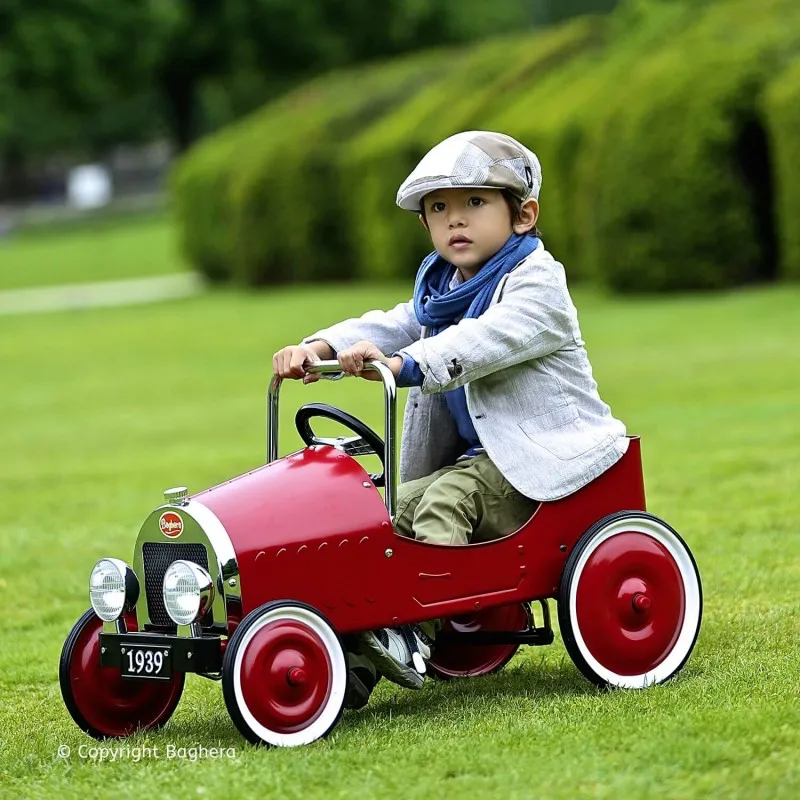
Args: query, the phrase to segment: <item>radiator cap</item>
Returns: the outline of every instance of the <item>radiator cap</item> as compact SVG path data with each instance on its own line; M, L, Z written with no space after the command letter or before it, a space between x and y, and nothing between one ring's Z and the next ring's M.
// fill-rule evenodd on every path
M164 498L166 503L174 505L184 505L188 503L188 487L174 487L164 491Z

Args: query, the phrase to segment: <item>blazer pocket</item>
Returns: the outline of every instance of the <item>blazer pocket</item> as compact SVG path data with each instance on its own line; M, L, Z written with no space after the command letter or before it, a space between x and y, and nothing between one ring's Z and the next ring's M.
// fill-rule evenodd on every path
M603 430L594 430L581 424L580 417L576 405L568 404L546 413L525 419L519 423L519 427L534 444L543 448L559 459L564 461L576 458L606 443L611 437Z
M550 411L527 418L521 421L519 425L526 434L530 436L546 430L562 427L580 419L577 407L573 404L568 403L564 405L556 407Z

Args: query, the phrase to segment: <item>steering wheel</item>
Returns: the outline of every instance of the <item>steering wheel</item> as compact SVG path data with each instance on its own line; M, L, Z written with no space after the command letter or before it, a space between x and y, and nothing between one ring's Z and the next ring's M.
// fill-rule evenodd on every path
M307 446L316 445L330 445L352 456L377 454L384 469L380 474L370 474L370 479L377 488L385 485L385 443L382 438L366 424L346 412L324 403L311 403L300 407L296 413L295 422L300 437ZM311 420L318 417L326 418L339 423L353 432L356 436L328 438L319 437L312 431Z

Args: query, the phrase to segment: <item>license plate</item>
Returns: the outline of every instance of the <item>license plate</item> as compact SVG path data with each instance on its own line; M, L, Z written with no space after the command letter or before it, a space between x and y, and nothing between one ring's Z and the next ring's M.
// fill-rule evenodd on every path
M169 679L172 675L171 652L170 646L158 645L141 645L135 644L124 646L121 650L121 657L122 661L121 676L131 678L156 679Z

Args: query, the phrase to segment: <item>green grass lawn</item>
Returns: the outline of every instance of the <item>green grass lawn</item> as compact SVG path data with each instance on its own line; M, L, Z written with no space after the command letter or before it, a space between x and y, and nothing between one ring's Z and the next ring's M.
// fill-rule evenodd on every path
M668 520L687 539L705 582L705 617L697 648L675 682L639 692L599 692L581 677L561 645L521 651L500 676L428 685L417 694L382 683L365 710L347 713L329 739L298 750L265 750L246 745L227 716L219 686L190 675L179 710L161 732L134 736L127 744L159 748L162 758L123 756L114 764L80 758L80 746L95 744L74 725L62 703L57 680L58 654L73 623L87 607L87 574L102 554L129 559L138 527L168 486L185 483L195 491L264 462L264 390L273 350L344 314L399 301L408 287L288 289L254 297L222 292L160 305L0 319L0 696L0 794L8 797L143 798L190 797L375 798L796 798L799 794L800 535L800 286L684 299L615 301L581 289L575 295L600 391L632 432L641 433L650 510ZM287 385L282 396L284 448L298 445L290 432L292 411L300 402L323 398L381 426L382 400L379 385L349 379L335 384ZM169 745L235 747L234 759L167 760ZM68 761L56 755L61 743L73 748Z
M60 224L52 230L45 228L17 231L0 240L0 290L155 276L183 271L187 268L179 256L174 238L174 226L164 213L101 220L91 223L74 224L70 229Z

